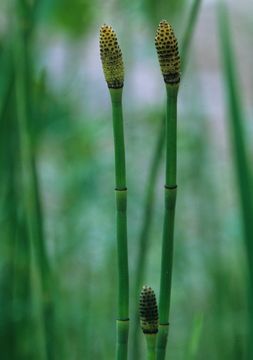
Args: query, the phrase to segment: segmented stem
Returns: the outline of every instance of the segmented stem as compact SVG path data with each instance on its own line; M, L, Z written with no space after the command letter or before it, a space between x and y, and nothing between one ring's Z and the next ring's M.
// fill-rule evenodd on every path
M173 259L174 226L175 211L177 187L176 182L176 167L177 163L176 158L176 150L177 108L177 101L178 85L173 85L169 84L166 86L167 90L167 108L166 131L166 163L165 202L162 249L161 270L160 287L159 310L159 332L157 344L157 352L158 360L164 359L165 358L169 324L169 317L171 294L171 283Z
M159 332L157 344L157 352L158 360L165 358L169 324L169 316L171 293L171 286L173 255L174 225L176 198L177 187L176 180L177 158L177 97L180 80L180 59L177 40L170 24L166 20L162 20L158 27L155 39L155 43L161 70L166 85L167 95L166 139L166 162L165 185L165 201L162 248L161 269L160 286L159 309Z
M127 194L126 181L125 158L124 132L122 106L122 90L124 82L124 69L122 55L118 42L116 34L111 26L103 25L100 30L100 55L105 78L110 92L112 104L113 125L115 160L116 221L117 231L116 229L118 262L118 295L117 318L117 335L116 358L119 360L127 359L128 345L129 319L129 286L128 263L127 226Z
M127 229L127 193L126 182L125 159L124 132L123 126L122 103L122 89L110 89L111 98L112 102L113 118L114 144L115 150L115 162L116 204L117 243L118 263L118 287L117 334L117 359L120 360L127 359L128 336L129 324L129 286L128 263Z

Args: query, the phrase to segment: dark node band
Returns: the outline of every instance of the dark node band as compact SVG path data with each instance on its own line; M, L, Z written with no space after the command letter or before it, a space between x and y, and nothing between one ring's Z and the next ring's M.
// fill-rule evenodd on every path
M123 88L124 84L125 83L119 83L113 82L115 83L108 83L107 81L108 88L111 89L118 89Z
M117 191L122 192L120 191L124 192L122 191L127 191L127 187L123 188L120 188L122 189L116 188L115 187L115 191Z
M129 320L129 318L124 318L126 319L117 319L117 321L124 322L128 322Z
M146 334L157 334L158 333L158 329L149 330L147 329L143 329L143 333Z
M171 190L176 189L177 189L177 185L170 186L166 185L164 185L165 189Z
M163 74L164 80L166 84L176 84L180 83L180 75L179 73L176 73L172 74Z
M171 324L168 322L166 323L160 323L159 326L169 326Z

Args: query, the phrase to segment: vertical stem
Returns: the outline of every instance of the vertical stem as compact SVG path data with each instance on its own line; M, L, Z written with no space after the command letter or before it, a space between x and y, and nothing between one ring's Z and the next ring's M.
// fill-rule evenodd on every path
M160 293L159 304L159 330L157 346L158 356L158 360L166 358L165 357L169 323L168 324L170 307L171 291L171 283L173 259L174 220L175 215L176 195L177 191L176 178L177 156L176 157L177 135L177 102L178 84L169 84L166 86L167 92L167 108L166 131L166 151L165 200L165 206L163 232L162 256L161 263Z
M114 143L115 153L115 182L117 190L126 190L126 179L125 160L125 156L124 133L123 121L122 104L122 89L110 89L111 99L112 103L113 119Z
M117 240L118 266L118 298L117 321L117 340L116 357L118 360L127 359L128 336L129 328L129 286L128 263L127 229L127 194L126 181L125 158L124 131L123 125L122 102L122 89L110 89L112 104L115 157L116 208Z
M17 195L15 183L18 174L17 169L18 158L17 151L17 144L14 103L13 84L14 82L12 58L8 55L7 57L8 63L2 63L0 84L3 89L1 92L2 97L0 100L0 167L1 178L0 189L1 194L0 215L1 220L0 267L2 275L0 279L0 304L1 312L0 337L0 351L2 360L14 359L14 348L17 348L15 341L13 305L13 289L15 260L15 244L16 230L18 221L17 210ZM26 297L22 297L23 305L22 310L29 307ZM23 317L20 310L19 317L19 323ZM24 281L20 283L24 289L26 281ZM19 276L23 273L21 269ZM7 48L3 51L7 52ZM21 253L19 255L21 259Z
M150 166L150 170L147 183L146 196L145 200L143 221L142 223L139 241L139 246L136 270L136 282L134 287L135 293L135 299L137 298L140 288L144 272L145 272L146 258L150 232L150 225L152 220L154 209L154 190L157 180L159 172L159 167L161 160L161 156L165 139L164 132L163 119L161 129L157 137L153 158ZM187 24L184 32L181 49L181 65L182 73L184 73L188 58L189 49L193 35L202 0L194 0L190 12ZM135 316L132 334L132 356L138 358L139 358L138 326L139 324L137 315Z
M117 335L116 354L116 359L119 360L126 360L127 358L128 350L127 352L128 346L128 342L129 324L129 320L125 320L121 321L122 320L117 320Z
M118 320L128 320L128 309L129 305L128 296L129 291L128 286L128 277L127 244L127 218L126 214L127 204L127 190L116 190L116 209L117 237L118 266Z
M157 334L145 334L146 341L147 345L147 360L156 360L156 344Z
M166 172L165 176L166 180L165 187L172 188L176 187L176 179L177 157L176 149L177 145L177 104L178 84L174 85L167 84L166 88L167 92L167 107L166 130Z
M159 310L159 314L160 324L164 325L168 323L171 295L171 278L172 272L173 250L174 221L175 210L176 196L176 188L172 189L165 188L165 209L164 220L163 235L162 258L162 270L160 282L160 289Z

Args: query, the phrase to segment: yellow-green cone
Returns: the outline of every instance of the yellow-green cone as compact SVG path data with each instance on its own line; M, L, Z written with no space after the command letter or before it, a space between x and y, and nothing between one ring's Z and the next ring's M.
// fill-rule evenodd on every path
M154 292L151 287L147 286L143 286L140 296L140 302L139 306L140 316L140 323L144 334L156 334L158 331L158 311L155 293Z
M174 32L170 24L166 20L162 20L159 25L156 34L155 40L155 44L161 69L162 74L164 78L165 83L172 84L179 83L180 79L180 59L177 40L174 34Z
M112 28L112 27L107 25L103 25L100 29L100 55L102 63L105 79L107 83L109 88L122 88L124 83L124 69L122 55L117 39L116 34Z

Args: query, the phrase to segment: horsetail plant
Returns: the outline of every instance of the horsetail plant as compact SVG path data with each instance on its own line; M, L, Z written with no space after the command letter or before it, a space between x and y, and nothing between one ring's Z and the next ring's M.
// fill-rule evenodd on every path
M145 269L149 244L150 231L154 210L154 190L159 173L159 169L162 158L161 154L163 150L165 139L164 133L165 119L161 118L161 122L160 131L158 132L153 151L153 156L149 168L147 180L147 187L145 193L145 203L144 207L143 220L141 225L139 241L138 242L138 251L136 269L135 283L134 287L135 291L135 298L137 298ZM202 0L194 0L189 15L181 42L180 58L181 66L180 64L181 74L184 73L189 57L189 51L202 2ZM133 338L132 345L132 358L139 358L139 345L137 333L138 333L138 325L139 325L137 316L135 316L133 325L132 338Z
M144 335L145 335L147 346L147 360L156 360L156 341L158 330L158 311L155 293L151 287L147 286L143 286L140 296L140 302L139 306L140 316L140 324Z
M177 187L176 177L177 159L177 97L180 80L180 59L177 41L171 26L166 20L162 20L158 27L155 39L155 44L162 73L166 87L167 97L166 136L166 163L165 186L165 208L164 213L163 236L161 266L160 288L159 307L159 331L157 345L157 359L161 360L165 358L169 324L169 316L171 293L171 280L172 274L173 252L174 224Z
M111 26L103 25L100 30L100 54L105 78L110 92L112 107L113 126L115 155L116 211L117 241L118 265L118 295L117 318L117 335L116 358L119 360L127 359L128 336L129 328L129 286L128 263L127 228L127 195L126 180L124 135L122 105L122 93L124 81L124 69L122 55L115 33Z

